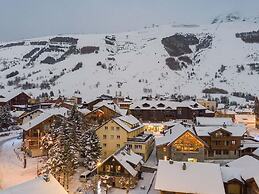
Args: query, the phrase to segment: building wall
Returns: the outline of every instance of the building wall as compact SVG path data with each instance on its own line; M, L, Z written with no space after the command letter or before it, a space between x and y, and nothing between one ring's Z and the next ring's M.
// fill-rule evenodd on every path
M111 155L112 154L120 148L124 146L127 141L128 135L126 131L120 126L112 120L107 123L99 128L96 132L97 135L100 141L102 148L102 159L104 159Z

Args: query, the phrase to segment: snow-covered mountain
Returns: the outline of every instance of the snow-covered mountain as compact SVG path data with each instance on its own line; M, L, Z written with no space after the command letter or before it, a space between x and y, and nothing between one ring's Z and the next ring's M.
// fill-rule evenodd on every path
M174 93L202 96L202 89L216 87L230 92L246 92L259 95L259 88L258 84L259 76L259 33L249 34L237 34L235 33L258 31L259 26L256 20L245 20L230 16L231 22L225 22L221 18L209 25L176 25L154 26L137 31L110 35L105 34L89 35L66 35L40 38L9 43L0 44L0 94L4 94L9 91L26 89L30 93L36 96L42 93L52 91L56 94L72 95L79 90L86 101L102 94L114 95L121 92L125 96L138 97L149 94L154 95L159 94L170 95Z

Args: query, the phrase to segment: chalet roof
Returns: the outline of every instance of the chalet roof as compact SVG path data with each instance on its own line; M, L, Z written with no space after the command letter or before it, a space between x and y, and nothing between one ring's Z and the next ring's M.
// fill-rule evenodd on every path
M69 109L63 108L54 108L52 109L45 109L44 108L43 113L42 113L38 116L30 121L22 125L21 126L22 129L26 131L27 131L32 128L43 122L51 117L55 115L59 115L67 117L68 116L67 111Z
M167 133L163 136L159 138L156 139L156 144L157 146L162 145L169 144L176 140L177 139L186 132L188 131L193 134L195 134L192 128L188 126L185 126L179 123L174 126L168 129Z
M226 166L238 168L240 169L242 178L245 180L247 180L254 179L257 185L259 186L259 160L258 160L251 156L247 155L244 156L226 164Z
M16 117L17 118L21 116L26 112L24 111L10 111L10 115L11 113L12 117Z
M196 125L199 126L223 126L223 124L224 124L228 126L234 125L233 124L233 122L231 118L217 117L196 117Z
M78 109L79 112L85 115L91 112L89 109L85 108L81 109Z
M118 105L116 105L113 101L109 100L103 100L105 101L101 101L94 105L93 107L93 111L94 111L102 107L103 106L104 106L114 111L114 112L118 112L117 113L122 115L121 110Z
M159 160L159 164L158 167L156 180L155 185L156 190L173 192L186 193L223 194L225 193L224 187L221 174L220 167L218 164L207 163L203 163L195 162L196 163L188 162L179 162L175 161L171 162L169 161ZM183 167L184 163L187 169L183 170Z
M244 183L244 182L241 176L241 169L233 167L229 167L223 166L221 168L221 172L224 184L225 183L226 183L235 179L243 183Z
M243 150L249 148L259 148L259 141L257 141L253 139L245 139L241 141L241 145L242 145L240 149Z
M239 124L236 125L223 127L224 126L210 126L206 127L206 126L199 127L195 127L195 130L198 136L210 136L210 134L218 130L222 129L230 133L231 133L232 136L236 136L238 137L242 136L246 133L246 129L245 125Z
M101 163L104 163L109 159L113 157L131 174L134 178L136 176L138 172L131 164L137 165L139 164L143 164L143 157L135 153L131 150L126 150L129 148L124 147L123 148L113 154L106 159Z
M130 106L130 109L140 109L147 110L151 109L156 110L164 110L168 109L175 110L178 108L176 107L187 107L193 109L193 110L206 109L205 107L196 102L192 101L185 101L181 102L164 100L134 100Z
M253 153L254 155L259 157L259 148L257 148Z
M1 191L1 194L36 194L34 193L41 194L48 194L52 193L59 194L68 194L65 190L55 178L51 175L49 175L49 181L47 182L44 180L42 176L37 177L34 179L26 182L9 188L5 190Z
M8 94L4 95L4 98L0 98L0 102L8 102L9 101L20 94L24 93L26 95L29 97L31 96L26 93L27 92L21 91L23 92L19 91L13 91L15 92L6 93Z
M142 125L139 120L137 120L134 116L130 117L127 115L128 116L123 116L111 119L115 122L128 132L131 132L136 130L142 127L143 127L143 123ZM126 124L129 124L133 126L131 127L128 125Z

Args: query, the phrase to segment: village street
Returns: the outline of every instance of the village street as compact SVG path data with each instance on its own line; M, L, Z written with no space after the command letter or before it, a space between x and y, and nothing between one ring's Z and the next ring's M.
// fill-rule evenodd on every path
M22 141L21 139L17 139L17 135L11 135L11 137L7 137L3 138L0 139L0 162L1 160L0 169L0 190L16 185L34 178L35 176L36 178L36 173L37 159L35 158L30 158L27 162L27 167L25 170L23 167L23 162L21 153L19 153L18 149L20 146Z

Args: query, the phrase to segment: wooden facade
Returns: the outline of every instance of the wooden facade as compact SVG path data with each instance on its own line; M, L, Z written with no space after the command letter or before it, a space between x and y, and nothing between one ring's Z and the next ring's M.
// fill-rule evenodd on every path
M196 162L197 161L201 162L204 161L205 156L206 152L206 146L202 140L198 137L189 131L187 131L184 133L171 143L162 145L156 146L157 157L158 161L159 159L163 160L167 160L171 159L177 161L192 161Z
M12 107L14 105L28 105L28 101L32 98L30 96L23 92L19 93L18 94L8 98L1 98L4 100L0 101L0 106L8 106Z
M239 150L241 146L241 140L244 138L241 136L232 136L230 132L229 132L223 129L225 128L221 128L211 133L209 133L209 136L198 136L205 142L206 142L209 147L208 149L208 153L207 158L210 159L235 159L239 157Z

